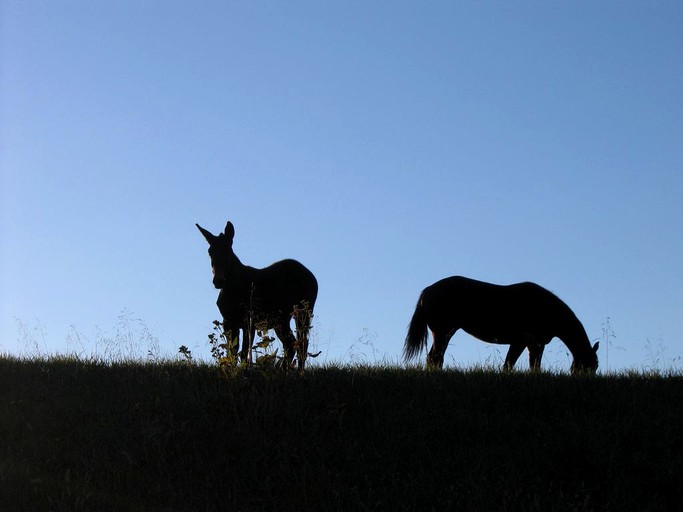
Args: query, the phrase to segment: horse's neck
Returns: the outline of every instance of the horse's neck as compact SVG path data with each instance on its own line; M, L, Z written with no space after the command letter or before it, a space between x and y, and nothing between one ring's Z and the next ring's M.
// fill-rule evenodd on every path
M591 345L584 327L575 315L571 313L562 326L562 331L558 336L565 344L571 352L573 356L581 356L585 355L586 349L590 349Z

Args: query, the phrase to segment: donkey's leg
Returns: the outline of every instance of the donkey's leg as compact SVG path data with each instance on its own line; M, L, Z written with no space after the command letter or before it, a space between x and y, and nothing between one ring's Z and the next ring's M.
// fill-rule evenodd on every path
M255 334L255 327L246 327L242 329L242 349L240 352L240 357L243 362L252 363L252 347Z
M541 361L545 346L545 344L541 343L535 343L528 346L529 358L529 363L530 369L536 371L540 370L541 366Z
M301 372L304 368L306 359L308 355L309 333L311 325L311 315L310 310L306 312L295 316L296 334L296 348L298 363L298 368Z
M236 358L238 354L239 344L239 332L240 330L239 325L233 322L229 322L223 321L223 331L229 351L232 356Z
M526 347L526 344L515 343L511 343L504 363L504 370L508 371L512 370L516 362Z
M295 353L295 347L296 339L290 327L290 318L288 315L286 318L282 318L274 327L275 333L282 343L284 355L288 365L290 367Z
M427 367L441 368L443 367L444 355L449 342L455 331L447 332L449 331L436 331L432 330L433 344L427 356Z

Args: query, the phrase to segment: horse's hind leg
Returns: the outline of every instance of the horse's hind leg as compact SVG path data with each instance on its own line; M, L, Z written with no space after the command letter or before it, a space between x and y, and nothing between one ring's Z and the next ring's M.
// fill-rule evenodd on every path
M517 343L512 343L510 346L504 362L504 370L508 371L512 370L516 362L526 347L526 345Z
M427 356L427 367L442 368L443 366L445 352L451 338L455 331L448 332L436 331L432 330L433 344Z

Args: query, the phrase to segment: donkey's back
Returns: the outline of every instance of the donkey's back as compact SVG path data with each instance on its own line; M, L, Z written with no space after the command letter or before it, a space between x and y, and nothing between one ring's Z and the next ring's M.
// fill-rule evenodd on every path
M293 259L284 259L261 269L251 269L251 278L253 285L253 292L258 302L257 306L261 308L265 313L269 314L281 311L285 313L291 313L294 307L306 307L312 310L317 299L318 283L313 273L301 263Z

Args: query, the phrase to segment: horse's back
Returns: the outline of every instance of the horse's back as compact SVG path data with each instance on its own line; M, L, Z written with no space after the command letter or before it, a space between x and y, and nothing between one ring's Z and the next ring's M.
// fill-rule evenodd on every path
M420 298L420 303L426 316L430 328L435 329L451 327L455 324L461 324L465 322L478 322L486 317L485 309L491 307L498 299L500 286L460 276L452 276L440 280L424 289Z
M524 302L553 302L560 300L551 292L537 284L530 282L524 282L507 285L500 285L460 276L452 276L440 280L429 286L423 292L423 297L427 297L441 300L450 296L466 297L468 302L483 300L487 301L501 299L506 301L515 299Z
M481 281L461 276L451 276L436 282L424 290L421 301L424 307L430 312L450 318L456 318L463 323L472 322L490 322L491 316L507 323L523 323L539 316L555 317L559 314L564 315L566 306L562 301L549 291L535 283L525 282L506 285L500 285Z
M547 314L556 313L564 315L569 311L569 307L558 297L553 293L545 288L535 283L529 282L523 282L508 286L514 299L525 305L530 306Z
M503 286L485 282L461 276L452 276L440 280L436 282L424 289L422 294L423 300L432 301L441 301L455 298L466 297L468 301L477 300L478 298L489 299L491 295L494 295L502 290Z

